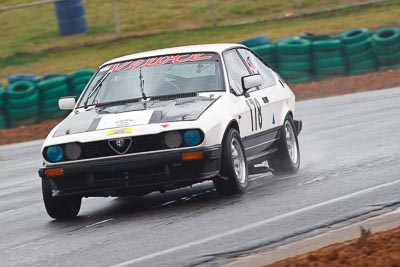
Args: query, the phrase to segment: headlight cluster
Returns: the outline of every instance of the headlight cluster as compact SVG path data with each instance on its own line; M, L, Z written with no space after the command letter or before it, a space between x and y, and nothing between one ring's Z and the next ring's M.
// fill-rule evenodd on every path
M50 162L54 163L59 162L64 158L68 160L74 160L79 159L82 153L80 145L77 143L69 143L63 146L59 145L55 145L45 148L44 155L46 159Z
M200 144L203 140L203 135L201 131L196 129L190 129L192 130L177 131L173 131L167 132L164 136L164 141L165 145L169 148L177 148L183 146L196 146Z

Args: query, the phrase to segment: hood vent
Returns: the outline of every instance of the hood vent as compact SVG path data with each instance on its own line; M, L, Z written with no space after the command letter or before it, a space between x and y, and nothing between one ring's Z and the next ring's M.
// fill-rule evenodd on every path
M175 94L159 96L154 96L150 97L152 101L153 100L163 100L161 101L174 100L179 98L183 98L194 97L198 96L198 93L194 92L190 92L192 93L187 93Z

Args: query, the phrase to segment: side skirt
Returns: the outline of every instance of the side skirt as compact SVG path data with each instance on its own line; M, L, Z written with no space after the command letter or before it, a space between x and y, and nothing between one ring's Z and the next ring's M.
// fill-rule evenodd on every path
M249 169L251 170L253 169L253 165L261 163L265 161L276 152L279 141L281 126L279 126L266 131L260 132L247 137L243 138L243 144L245 148L245 151L249 165Z

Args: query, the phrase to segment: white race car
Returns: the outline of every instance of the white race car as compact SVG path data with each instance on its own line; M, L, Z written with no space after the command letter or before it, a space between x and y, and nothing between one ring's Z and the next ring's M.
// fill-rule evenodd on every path
M251 50L244 46L236 44L214 44L172 48L129 55L112 60L100 66L78 100L72 96L59 99L60 109L72 109L71 113L50 132L42 147L44 163L38 172L41 178L44 203L49 216L58 219L75 217L80 209L82 197L106 196L142 195L155 191L163 192L212 179L217 192L224 196L244 192L248 186L249 173L257 171L254 165L261 166L258 172L293 173L299 171L300 155L297 136L303 127L301 121L294 120L295 96L287 84L264 62Z

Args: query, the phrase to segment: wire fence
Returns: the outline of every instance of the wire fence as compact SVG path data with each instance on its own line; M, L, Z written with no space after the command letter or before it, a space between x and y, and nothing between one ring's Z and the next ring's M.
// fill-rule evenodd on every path
M135 36L184 29L196 29L200 28L242 24L288 17L299 16L310 13L330 10L345 6L360 5L366 5L378 2L392 2L385 0L328 0L324 1L316 0L225 0L176 0L172 1L158 0L84 0L88 29L87 33L78 37L63 37L59 35L54 7L54 1L69 1L65 0L30 1L26 0L2 0L0 4L0 31L2 38L0 45L0 57L2 57L23 51L30 51L42 50L51 47L64 46L66 41L70 44L101 41L127 36Z

